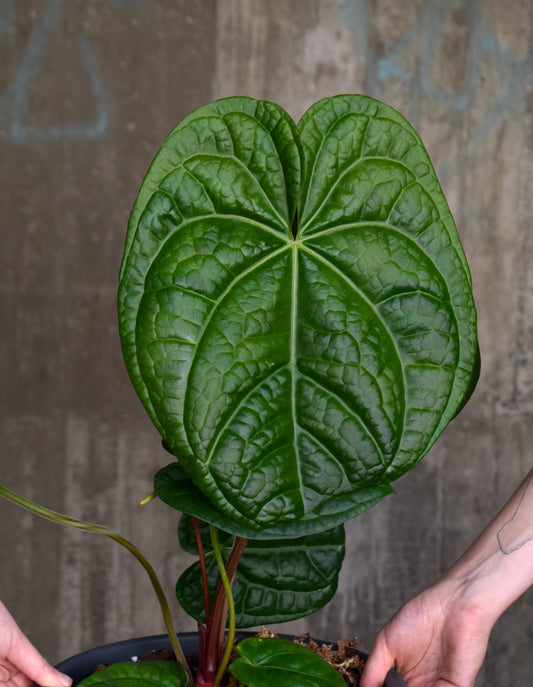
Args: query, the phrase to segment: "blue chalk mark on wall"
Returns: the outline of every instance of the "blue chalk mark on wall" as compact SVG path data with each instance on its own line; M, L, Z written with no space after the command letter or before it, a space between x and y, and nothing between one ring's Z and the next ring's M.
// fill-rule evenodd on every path
M485 25L482 0L426 0L411 23L390 47L381 54L377 54L367 38L371 31L371 0L345 0L341 7L344 25L353 33L355 45L364 47L366 70L365 78L369 94L381 98L384 87L392 81L402 82L409 86L411 112L406 113L417 129L420 125L421 104L426 99L436 103L451 115L464 113L475 107L480 90L483 68L488 64L498 77L491 86L493 98L469 137L468 150L472 152L481 146L507 116L511 115L521 120L526 106L526 99L532 88L533 47L522 58L509 52ZM432 68L445 30L452 13L461 10L468 19L468 49L464 77L459 91L451 91L442 83L437 82L432 74ZM418 60L408 62L409 50L418 50ZM443 167L440 171L444 176L449 169Z
M107 131L108 121L103 84L99 69L88 41L81 34L77 39L77 47L90 89L95 102L96 113L92 121L85 124L67 124L44 126L31 126L25 123L27 111L28 96L33 81L38 71L41 59L51 35L58 22L62 6L64 0L47 0L39 20L30 37L28 44L12 80L0 97L0 123L6 125L12 140L20 144L29 144L41 141L73 139L92 139L100 137ZM0 41L13 28L15 8L13 0L0 0Z
M504 78L498 96L498 102L508 95L509 85L516 86L516 76L521 74L523 65L531 66L531 53L522 61L508 54L501 46L496 37L483 26L482 12L479 1L467 2L428 0L415 21L387 54L378 60L376 73L378 80L382 81L393 78L405 81L418 78L422 93L438 102L450 111L463 112L473 104L480 81L480 71L483 60L491 57ZM435 83L431 76L431 67L434 57L435 50L438 45L449 14L460 7L469 14L471 28L470 47L463 89L457 93L448 92L441 84ZM419 69L417 74L401 66L401 57L413 42L422 35L424 36ZM512 83L506 81L510 76Z

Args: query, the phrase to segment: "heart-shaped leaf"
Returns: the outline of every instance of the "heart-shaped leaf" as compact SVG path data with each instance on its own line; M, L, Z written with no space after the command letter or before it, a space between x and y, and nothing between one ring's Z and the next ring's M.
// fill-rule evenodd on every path
M228 98L198 109L175 128L156 157L141 188L129 225L119 290L120 329L125 360L135 388L164 439L212 511L247 534L297 521L317 523L318 515L334 513L342 521L352 516L357 498L375 487L380 490L413 466L425 454L469 394L477 357L476 320L469 272L455 226L424 146L410 125L393 108L364 96L338 96L318 102L305 114L297 128L280 106L246 98Z
M122 662L113 664L100 671L93 673L78 684L84 687L148 687L152 685L156 687L186 687L188 683L188 677L182 666L175 662L169 661L152 661L148 662Z
M294 539L272 540L250 540L240 559L233 586L233 592L236 614L236 625L241 628L283 622L306 616L321 609L334 596L338 583L338 577L344 556L344 528L340 526L319 534ZM178 600L186 612L196 619L205 622L203 596L199 563L195 562L180 576L176 589ZM197 554L190 517L183 516L180 522L180 544L184 550ZM211 601L214 597L219 579L217 563L213 555L206 553L206 564ZM228 559L234 539L221 532L219 539L224 558ZM208 535L202 537L205 543L205 551L210 552Z
M240 655L229 667L230 672L241 682L249 687L271 687L275 685L279 687L345 687L345 682L339 671L309 649L295 643L280 639L260 638L250 638L244 640L237 645L237 650Z

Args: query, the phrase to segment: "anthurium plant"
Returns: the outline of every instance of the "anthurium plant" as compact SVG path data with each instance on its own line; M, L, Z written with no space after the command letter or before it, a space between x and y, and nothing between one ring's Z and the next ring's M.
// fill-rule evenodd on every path
M178 124L160 148L140 188L129 222L118 293L119 324L124 357L131 381L173 460L155 475L154 495L181 513L179 544L199 559L177 582L178 601L199 623L200 657L195 677L179 666L163 679L174 685L219 686L229 659L235 629L300 618L320 609L334 595L344 554L344 523L392 493L391 483L419 462L469 397L477 380L479 365L475 311L470 274L455 224L427 153L418 135L400 114L382 102L361 95L341 95L320 100L307 111L298 124L277 104L244 97L225 98L201 107ZM282 640L259 638L242 642L230 671L248 687L294 684L294 670L300 671L299 686L344 685L342 677L323 660ZM131 668L115 667L121 681Z

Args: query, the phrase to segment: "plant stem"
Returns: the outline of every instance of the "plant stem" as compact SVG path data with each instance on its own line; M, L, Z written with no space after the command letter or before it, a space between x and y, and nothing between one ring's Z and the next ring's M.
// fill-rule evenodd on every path
M233 579L236 572L237 567L241 557L248 542L248 539L241 537L236 537L234 543L228 562L226 566L226 573L232 585Z
M62 525L103 535L117 542L130 551L143 567L147 573L160 605L166 628L177 659L186 671L189 679L189 684L193 685L193 677L177 638L167 600L161 585L152 566L135 545L114 531L102 526L77 520L43 507L20 495L0 485L0 495L35 514L48 520Z
M217 563L228 606L228 634L224 651L215 676L214 687L218 687L224 673L229 662L235 634L235 612L234 601L230 582L228 578L216 532L216 528L209 523L209 529L214 553Z
M203 595L205 615L205 623L208 628L210 622L210 613L209 592L206 567L205 560L205 556L201 537L199 521L196 517L192 517L192 520L194 528L196 542L199 558L201 573Z
M219 568L220 578L212 610L210 624L207 631L206 653L204 662L206 685L216 686L220 681L229 661L235 634L235 615L232 586L238 563L246 546L248 540L240 537L235 538L234 544L226 566L225 567L215 527L209 525L214 554ZM224 644L224 638L226 623L226 618L229 614L228 636ZM216 667L216 671L211 672L212 667ZM214 680L211 675L215 675Z

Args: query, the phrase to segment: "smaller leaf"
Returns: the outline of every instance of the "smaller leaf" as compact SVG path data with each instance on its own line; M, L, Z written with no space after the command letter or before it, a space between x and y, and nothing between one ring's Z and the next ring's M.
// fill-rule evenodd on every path
M152 683L155 687L186 687L188 683L188 678L182 666L175 662L167 661L151 661L146 663L122 662L113 664L103 670L94 673L83 680L78 684L84 687L146 687Z
M307 648L286 640L265 638L251 638L243 640L237 647L237 651L240 655L229 667L230 672L240 681L250 687L304 687L345 687L345 681L339 672L331 665Z
M345 538L343 526L339 526L325 532L292 539L266 540L249 540L237 569L233 590L238 627L242 628L260 625L284 622L306 616L321 609L335 594L345 549ZM199 563L195 563L180 575L176 588L178 600L183 609L195 619L205 622L203 594ZM211 552L211 547L206 542L206 566L210 599L213 601L219 580L218 567ZM192 525L190 517L184 514L180 523L180 545L191 553L196 553L191 533ZM218 529L223 557L227 560L231 551L233 539Z
M178 534L180 546L183 550L195 556L199 555L192 517L184 512L180 519L178 530ZM203 549L206 554L212 552L212 543L209 530L209 523L199 519L198 523ZM217 527L217 534L220 545L225 549L230 550L233 543L233 536L229 533Z

